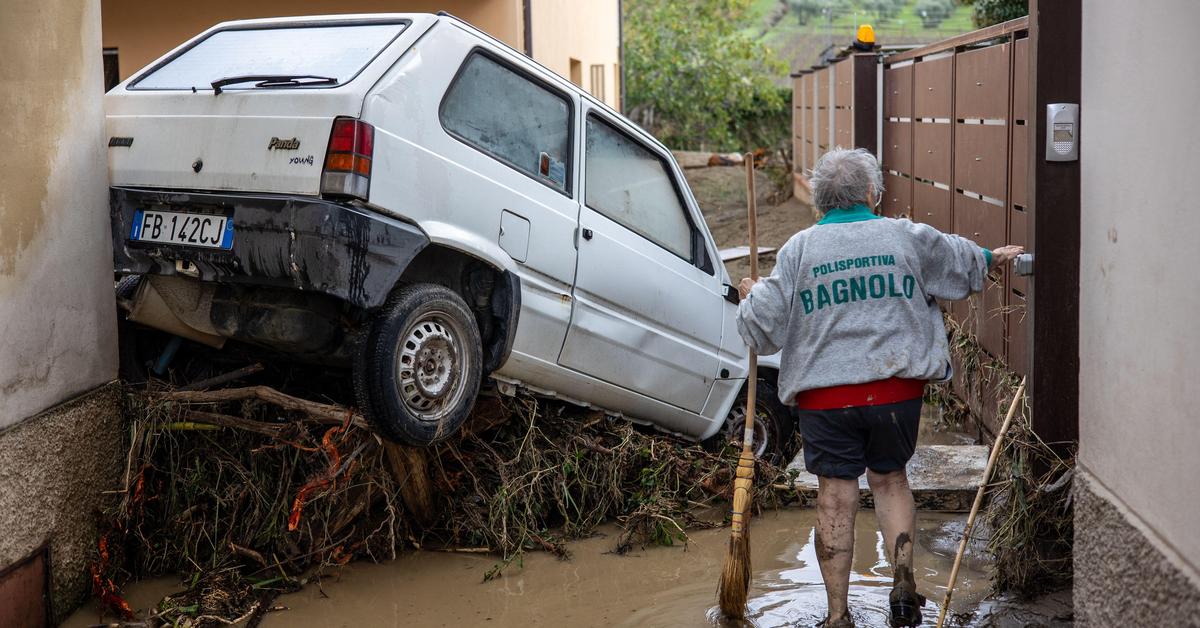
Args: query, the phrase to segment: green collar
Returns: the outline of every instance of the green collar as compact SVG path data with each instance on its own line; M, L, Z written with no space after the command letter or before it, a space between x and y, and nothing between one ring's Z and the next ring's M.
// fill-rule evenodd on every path
M864 204L857 204L848 208L834 208L828 211L817 224L819 225L849 223L883 218L874 214L872 210Z

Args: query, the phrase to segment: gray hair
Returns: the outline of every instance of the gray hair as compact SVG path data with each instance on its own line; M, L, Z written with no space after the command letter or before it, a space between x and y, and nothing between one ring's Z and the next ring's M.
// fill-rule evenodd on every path
M881 198L883 193L882 173L875 157L865 149L845 149L838 147L829 151L819 159L810 176L813 200L816 210L823 214L834 208L848 208L857 204L868 204L869 191L873 190L877 199Z

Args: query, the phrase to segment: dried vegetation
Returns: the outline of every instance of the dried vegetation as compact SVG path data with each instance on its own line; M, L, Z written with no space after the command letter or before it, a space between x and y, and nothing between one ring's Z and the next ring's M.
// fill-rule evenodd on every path
M498 560L486 577L499 577L527 551L547 551L568 560L565 541L590 535L600 523L616 520L623 530L613 550L620 553L638 545L687 543L690 528L720 525L737 455L735 448L717 452L576 407L525 397L482 397L463 433L429 449L405 448L381 441L350 408L300 399L264 386L186 392L158 385L126 392L130 431L127 471L120 506L105 515L108 523L93 570L94 591L108 610L132 625L221 625L242 620L254 626L279 594L316 581L337 567L355 559L385 560L412 549L492 553ZM183 577L182 591L164 598L146 617L136 618L121 598L119 585L133 579L172 574ZM763 466L756 475L763 486L781 479L780 470Z
M1072 577L1073 515L1070 490L1074 464L1074 444L1046 443L1032 430L1027 401L1009 428L988 491L982 527L990 532L987 545L989 553L994 557L993 586L996 592L1007 592L1030 597L1068 586ZM968 395L995 400L995 407L982 403L982 412L1001 417L1011 403L1021 378L986 352L973 334L947 315L946 323L950 333L951 351L961 377L961 387ZM971 413L971 404L959 396L949 383L933 387L930 399L944 407L944 416L961 427ZM986 417L974 417L983 425L1000 424Z

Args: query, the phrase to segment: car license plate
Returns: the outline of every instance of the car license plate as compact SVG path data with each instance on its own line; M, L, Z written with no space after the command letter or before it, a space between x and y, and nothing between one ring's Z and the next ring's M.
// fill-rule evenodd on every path
M129 239L137 241L174 244L227 250L232 247L233 235L233 223L229 217L219 215L146 210L138 210L135 214Z

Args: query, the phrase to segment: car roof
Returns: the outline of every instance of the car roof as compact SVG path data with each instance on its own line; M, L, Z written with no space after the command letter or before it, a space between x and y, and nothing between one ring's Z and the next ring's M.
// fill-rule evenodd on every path
M313 15L232 20L219 23L203 31L200 35L219 30L260 26L310 24L333 22L408 20L415 21L433 19L450 22L497 46L514 53L525 61L539 67L558 87L570 91L611 117L627 125L643 139L669 153L670 149L645 129L609 105L534 59L517 50L505 42L465 20L445 11L440 11L436 14L426 13L366 13Z

